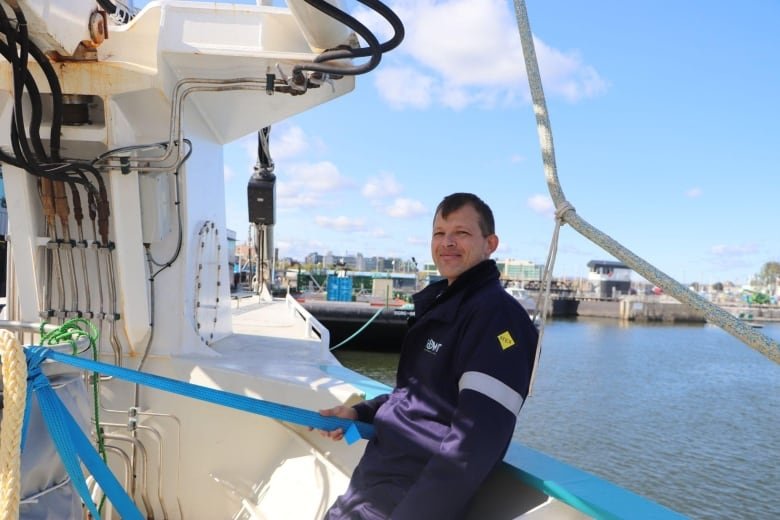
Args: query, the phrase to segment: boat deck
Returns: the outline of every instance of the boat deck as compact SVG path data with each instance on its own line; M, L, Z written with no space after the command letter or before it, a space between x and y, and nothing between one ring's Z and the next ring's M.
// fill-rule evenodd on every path
M277 299L266 302L255 296L234 300L232 314L233 334L214 343L211 349L217 356L197 356L197 368L208 377L192 377L190 381L244 394L257 394L258 390L245 387L248 380L263 381L263 397L301 406L311 406L309 392L313 390L324 391L341 402L362 398L365 393L354 385L363 377L343 368L330 352L328 331L291 299ZM192 357L178 358L183 363L192 362Z

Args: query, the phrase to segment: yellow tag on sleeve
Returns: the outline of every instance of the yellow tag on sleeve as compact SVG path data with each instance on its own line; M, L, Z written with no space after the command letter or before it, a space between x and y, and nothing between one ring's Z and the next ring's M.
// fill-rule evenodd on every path
M515 345L515 342L508 330L496 336L502 349L505 350Z

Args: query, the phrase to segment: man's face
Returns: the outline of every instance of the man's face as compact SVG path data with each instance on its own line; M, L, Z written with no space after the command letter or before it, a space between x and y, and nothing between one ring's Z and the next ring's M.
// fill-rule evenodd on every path
M498 239L496 235L483 236L479 223L479 215L471 204L467 204L462 207L450 213L446 219L439 213L435 216L431 246L432 257L441 275L451 284L463 273L480 262L489 258L498 245Z

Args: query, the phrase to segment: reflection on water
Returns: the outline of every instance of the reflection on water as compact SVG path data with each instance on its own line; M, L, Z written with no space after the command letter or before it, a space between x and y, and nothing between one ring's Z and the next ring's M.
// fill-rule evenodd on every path
M616 320L581 319L574 321L552 321L545 330L543 350L535 389L521 413L515 435L519 441L621 485L693 518L770 518L780 513L780 367L712 325L690 325L622 324ZM398 354L336 351L341 363L392 386ZM780 324L767 324L760 332L780 341Z

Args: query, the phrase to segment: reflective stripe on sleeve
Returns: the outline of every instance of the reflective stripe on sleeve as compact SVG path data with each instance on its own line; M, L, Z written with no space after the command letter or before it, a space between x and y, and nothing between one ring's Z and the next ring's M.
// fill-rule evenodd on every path
M502 405L514 415L518 414L523 404L523 398L520 394L504 383L497 379L489 375L480 372L470 371L463 374L459 382L459 391L467 389L480 393Z

